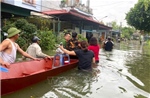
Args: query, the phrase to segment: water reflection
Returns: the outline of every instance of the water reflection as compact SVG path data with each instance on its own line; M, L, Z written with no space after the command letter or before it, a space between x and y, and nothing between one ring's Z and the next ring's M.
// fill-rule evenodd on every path
M140 56L133 59L132 62L127 62L127 66L130 66L129 71L131 74L135 76L144 83L144 85L140 85L136 83L133 82L136 86L150 93L150 72L149 74L150 68L150 56L148 55L140 55Z
M53 98L57 97L55 98L82 98L86 96L87 95L93 93L89 90L91 90L91 83L95 82L97 80L95 72L94 73L92 72L86 72L75 70L73 70L73 71L69 73L71 74L66 74L62 76L54 77L47 80L50 82L48 82L51 86L51 90L43 96L41 97L44 98L50 98L52 96L56 96Z
M148 55L142 55L139 51L140 47L138 42L138 45L135 41L131 42L133 41L126 43L119 43L119 47L115 45L115 48L111 54L109 58L108 58L106 53L102 50L100 50L100 60L98 68L96 68L100 70L100 72L97 70L91 73L83 72L78 71L76 68L61 74L55 77L51 78L46 78L48 79L35 85L22 90L12 94L4 96L1 97L4 98L148 98L150 94L150 72L149 74L150 66L150 56Z

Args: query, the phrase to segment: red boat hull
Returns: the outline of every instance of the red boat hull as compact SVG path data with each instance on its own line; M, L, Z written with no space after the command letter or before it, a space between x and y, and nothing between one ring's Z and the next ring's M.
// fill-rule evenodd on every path
M12 64L11 67L7 73L1 72L1 94L3 95L14 92L21 89L34 84L51 77L59 74L68 70L76 67L78 62L78 60L76 59L72 59L70 63L62 66L53 67L53 60L47 60L35 61L23 62Z

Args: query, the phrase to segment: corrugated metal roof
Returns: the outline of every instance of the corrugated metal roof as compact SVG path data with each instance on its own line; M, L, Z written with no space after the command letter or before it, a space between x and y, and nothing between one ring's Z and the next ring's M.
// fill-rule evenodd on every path
M77 12L79 11L72 9L68 10L62 9L64 10L53 10L41 12L44 14L51 15L58 15L69 14L75 16L84 20L86 20L96 24L99 25L100 28L108 29L112 29L112 27L109 27L105 25L101 24L97 21L93 19L93 17L82 14L84 13Z

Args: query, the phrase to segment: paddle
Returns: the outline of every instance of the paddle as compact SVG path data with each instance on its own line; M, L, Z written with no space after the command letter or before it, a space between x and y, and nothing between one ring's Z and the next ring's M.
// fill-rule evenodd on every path
M4 72L8 72L8 69L4 67L3 68L0 64L0 71Z

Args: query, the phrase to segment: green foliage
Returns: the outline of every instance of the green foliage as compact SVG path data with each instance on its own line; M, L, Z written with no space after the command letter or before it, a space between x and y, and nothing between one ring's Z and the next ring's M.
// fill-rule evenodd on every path
M15 26L19 29L23 29L24 26L28 23L27 20L23 19L19 19L15 22Z
M57 43L60 44L58 43L63 42L64 38L64 33L62 32L60 32L56 39Z
M6 21L6 25L2 27L2 31L5 32L7 32L10 27L15 27L15 24L10 22L11 21Z
M43 50L50 50L54 49L54 47L56 42L56 38L54 34L53 35L52 31L42 31L38 33L38 35L41 40L40 41L40 45Z
M113 30L119 30L120 28L119 24L118 26L116 22L117 21L113 21L111 22Z
M7 21L7 23L3 28L2 27L3 31L7 32L7 30L11 27L16 27L22 31L20 34L20 36L17 41L17 42L22 49L25 50L26 50L30 43L31 43L31 39L32 39L34 35L36 35L41 39L40 44L41 48L45 50L49 50L54 48L54 46L56 39L55 35L51 32L53 31L47 31L49 30L48 26L49 26L48 24L50 23L48 19L47 20L43 19L43 20L40 18L36 18L35 20L33 18L30 20L34 20L34 21L35 22L31 21L30 23L25 19L21 19L23 18L15 20L15 23L13 19L13 22L11 19ZM44 31L41 32L38 32L40 34L37 34L37 28L34 24L38 24L36 25L39 26L44 25L43 26L43 27L40 28ZM32 22L34 23L33 25ZM39 24L40 22L40 25Z
M149 29L150 25L150 1L148 0L139 0L139 2L133 7L135 8L131 8L129 12L127 13L126 18L128 24L135 27L135 28L139 30L143 30L149 32L150 32L150 27Z
M36 31L37 29L37 27L33 24L27 22L27 20L21 18L21 19L16 20L15 22L12 22L13 19L9 21L7 21L5 27L4 25L2 29L4 32L8 32L6 31L11 27L15 27L21 30L22 32L21 31L20 36L18 40L17 41L17 42L21 48L26 49L29 44L30 42L31 44L31 39Z
M85 41L83 40L87 41L87 40L82 34L78 34L78 40L81 41Z
M24 39L25 43L26 42L22 47L27 48L27 47L29 44L30 42L31 44L31 40L33 36L34 36L37 29L37 27L33 24L27 22L27 23L22 26L21 29L22 31L20 35L21 38ZM22 41L19 41L18 43L21 47L22 43L19 43ZM24 20L23 22L25 23ZM22 19L21 18L21 20L22 20ZM23 24L23 23L22 22L22 24Z
M144 7L145 5L145 10L148 10L149 5L150 1L150 0L138 0L138 2L143 2Z
M32 34L36 32L37 28L34 24L28 23L24 25L22 29L24 33Z
M51 20L47 18L43 18L35 16L31 16L27 18L28 22L33 24L36 25L39 30L44 30L42 31L46 30L50 30L51 26Z
M127 27L123 27L121 30L122 33L120 34L122 34L121 37L125 37L129 39L132 34L134 33L135 29L133 28Z
M25 50L27 49L28 45L26 42L26 40L20 36L17 41L17 42L22 49Z

